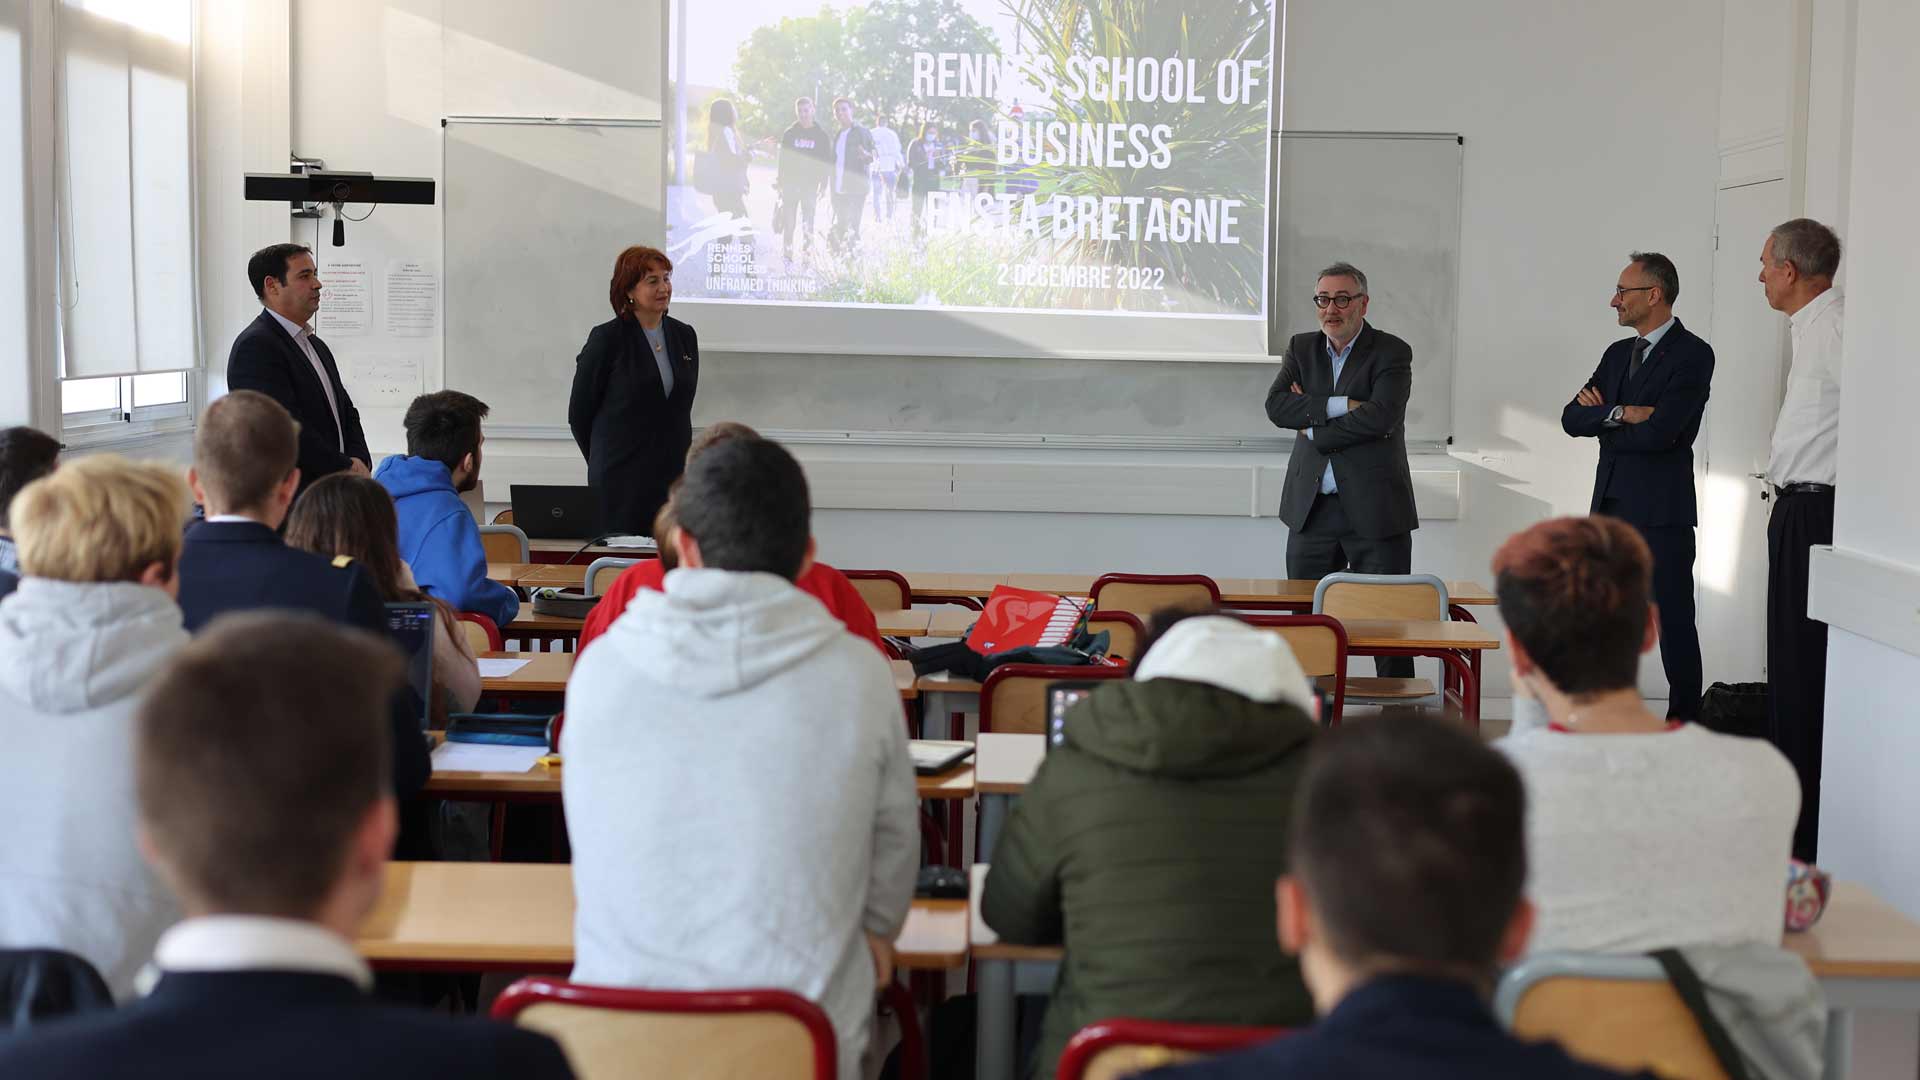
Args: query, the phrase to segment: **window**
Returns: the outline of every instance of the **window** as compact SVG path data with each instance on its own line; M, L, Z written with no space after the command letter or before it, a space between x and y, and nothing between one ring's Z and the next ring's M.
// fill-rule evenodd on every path
M56 0L54 56L58 294L56 347L65 433L113 437L191 423L189 370L198 366L198 320L194 278L191 98L193 0Z
M29 314L31 309L27 191L27 131L24 88L26 79L25 10L19 0L0 0L0 355L30 356ZM6 413L23 417L29 411L26 401L5 400Z

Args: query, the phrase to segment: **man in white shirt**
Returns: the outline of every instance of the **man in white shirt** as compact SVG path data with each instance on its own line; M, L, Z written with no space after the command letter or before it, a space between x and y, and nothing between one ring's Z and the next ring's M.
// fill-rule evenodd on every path
M254 389L280 402L300 425L298 465L300 476L299 494L324 475L347 470L369 476L371 459L360 417L340 377L331 349L315 335L311 323L320 308L322 287L311 250L298 244L275 244L257 252L249 259L248 278L263 306L263 312L235 338L228 360L227 379L229 390Z
M134 721L134 767L140 851L181 901L188 918L159 937L145 1000L0 1043L0 1074L10 1079L194 1077L198 1080L462 1077L569 1080L571 1073L559 1047L544 1035L501 1025L378 1005L369 994L373 976L352 940L380 897L397 823L396 801L389 786L384 704L402 681L402 657L379 638L305 614L254 612L226 617L184 649L153 684Z
M891 946L908 913L919 855L915 789L899 705L885 660L792 583L812 558L807 483L799 464L776 442L736 438L712 447L690 462L675 499L680 567L666 574L663 593L643 590L580 658L567 688L562 752L568 762L564 795L576 895L574 981L599 985L685 990L767 987L789 990L821 1004L836 1029L840 1080L856 1080L872 1026L876 987L890 980Z
M873 206L876 221L889 223L898 198L897 187L905 161L901 139L888 123L886 112L884 108L876 111L876 125L871 131L875 154L871 169Z
M1770 306L1790 316L1793 353L1785 396L1773 433L1767 479L1776 492L1769 521L1768 658L1770 739L1796 766L1804 796L1793 848L1796 857L1812 862L1817 848L1827 637L1827 626L1807 616L1810 548L1833 542L1844 302L1832 283L1842 254L1838 236L1824 224L1802 217L1777 226L1764 241L1759 278Z

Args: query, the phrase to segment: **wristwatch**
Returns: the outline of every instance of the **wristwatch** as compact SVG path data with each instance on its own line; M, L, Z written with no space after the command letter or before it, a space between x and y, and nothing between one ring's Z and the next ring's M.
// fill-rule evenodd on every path
M1624 406L1620 405L1615 405L1607 416L1607 422L1618 423L1623 423L1624 410Z

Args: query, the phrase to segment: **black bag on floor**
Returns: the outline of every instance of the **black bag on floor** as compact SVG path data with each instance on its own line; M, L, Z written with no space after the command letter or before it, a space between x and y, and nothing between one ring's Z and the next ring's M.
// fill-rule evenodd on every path
M1768 685L1763 682L1730 684L1716 681L1704 694L1698 722L1709 730L1733 736L1764 738L1768 735Z

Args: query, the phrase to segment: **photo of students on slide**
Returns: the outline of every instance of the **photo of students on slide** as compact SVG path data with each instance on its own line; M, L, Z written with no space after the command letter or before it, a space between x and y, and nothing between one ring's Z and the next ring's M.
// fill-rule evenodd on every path
M1275 17L1271 5L1191 4L1168 0L874 0L825 9L814 0L747 0L722 6L671 0L665 251L684 268L675 285L684 300L874 307L946 307L979 311L1102 312L1241 319L1265 319ZM1085 34L1061 35L1059 26L1086 19L1103 25Z

